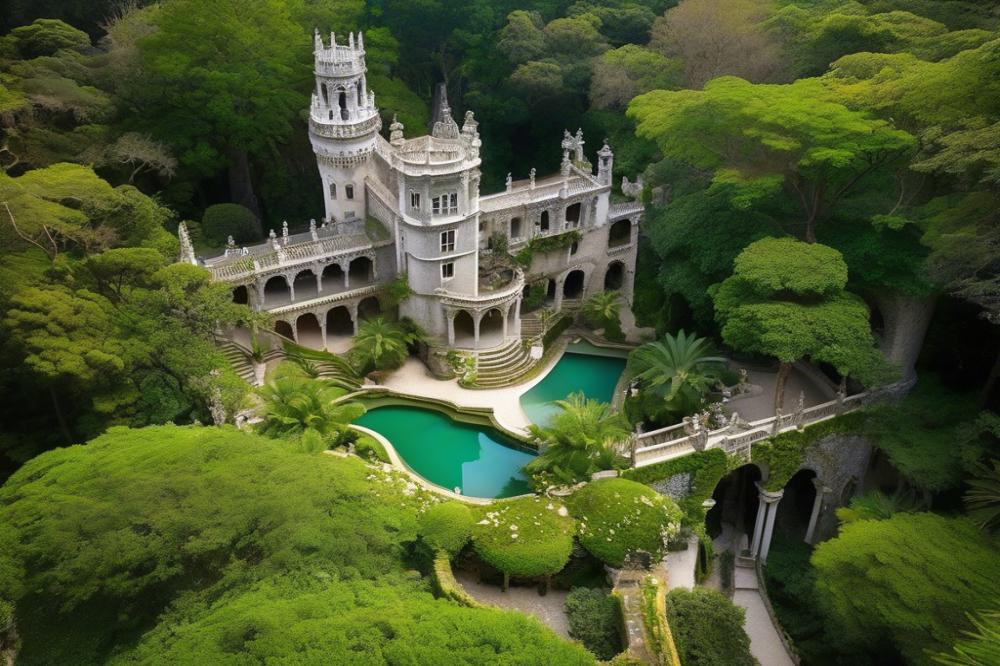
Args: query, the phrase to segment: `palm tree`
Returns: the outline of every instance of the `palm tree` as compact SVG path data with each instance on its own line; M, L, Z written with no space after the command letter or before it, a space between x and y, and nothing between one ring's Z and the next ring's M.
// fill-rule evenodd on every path
M987 666L1000 663L1000 611L994 610L985 610L967 616L971 625L976 629L963 631L963 637L959 639L952 648L952 652L931 655L935 662L949 666Z
M707 339L687 334L683 329L675 335L667 334L662 340L644 344L630 353L626 368L626 377L638 382L640 391L655 396L665 411L691 413L700 407L706 394L719 379L727 361L724 357L712 355L712 345Z
M348 424L365 413L365 407L357 402L342 400L349 391L332 383L295 374L301 369L278 374L269 384L257 390L263 401L263 423L258 427L261 433L274 438L317 437L328 443L337 440L347 429Z
M407 330L398 323L389 321L380 316L361 322L352 343L350 353L364 373L400 367L409 354L409 346L418 339L418 334Z
M625 336L621 330L620 315L621 299L618 291L613 290L595 293L584 303L582 311L584 315L595 327L604 329L605 337L612 340L621 339Z
M970 515L982 529L994 529L1000 526L1000 460L993 460L992 467L981 463L977 468L975 476L968 481L969 489L965 494L964 499Z
M529 436L539 447L542 453L525 467L525 471L539 482L551 480L565 484L587 479L594 472L613 468L621 458L620 449L628 440L631 434L629 422L622 415L612 410L610 404L586 399L583 393L573 393L565 400L554 401L559 410L547 426L529 425Z

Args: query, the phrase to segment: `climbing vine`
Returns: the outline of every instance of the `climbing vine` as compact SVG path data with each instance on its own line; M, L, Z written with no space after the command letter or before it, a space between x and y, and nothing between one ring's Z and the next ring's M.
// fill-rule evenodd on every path
M818 440L832 434L860 432L865 417L862 412L855 412L836 417L807 427L802 431L795 430L778 435L753 445L751 457L752 462L765 465L770 472L765 487L769 491L781 490L801 466L804 461L807 448Z
M573 243L578 242L583 238L579 230L571 230L559 234L533 237L515 256L517 263L525 267L530 266L535 253L546 253L570 247Z

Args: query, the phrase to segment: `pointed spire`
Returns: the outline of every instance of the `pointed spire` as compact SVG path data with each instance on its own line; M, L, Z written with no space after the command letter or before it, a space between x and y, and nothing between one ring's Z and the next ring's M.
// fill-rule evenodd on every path
M360 50L364 50L364 45L363 34L360 30L358 33L358 49Z
M355 45L354 34L355 33L351 32L349 34L349 49L354 50Z
M331 31L330 35L331 45L331 49L336 49L336 42L335 33Z
M447 89L445 83L439 83L438 85L434 111L433 115L432 136L439 138L456 139L459 135L459 129L457 124L452 116L447 97Z

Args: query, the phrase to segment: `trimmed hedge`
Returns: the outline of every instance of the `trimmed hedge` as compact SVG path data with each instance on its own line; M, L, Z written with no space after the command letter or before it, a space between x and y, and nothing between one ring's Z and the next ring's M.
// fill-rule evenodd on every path
M667 617L681 662L686 666L755 666L757 662L750 652L750 641L744 629L744 610L738 607L717 591L704 588L686 589L677 587L666 595L666 607Z
M563 505L557 501L535 496L499 503L480 508L478 515L479 521L472 527L472 540L476 552L482 560L505 574L519 576L536 576L556 574L566 565L572 550L575 524Z
M458 554L468 541L470 537L474 520L472 510L466 505L456 501L447 501L430 507L418 517L418 533L425 543L434 551L443 551L452 556Z
M451 565L449 554L441 549L435 556L433 564L433 579L435 590L439 596L446 598L461 605L474 608L482 608L486 607L468 594L455 578Z
M801 431L793 430L754 444L751 456L752 462L766 464L769 471L768 480L764 487L770 491L781 490L803 463L806 449L816 441L831 434L861 432L865 417L864 412L852 412L806 427Z
M606 590L594 588L579 587L571 590L565 599L565 610L569 626L570 636L582 642L587 649L603 660L611 659L622 651L622 609L620 599L610 594Z
M578 521L578 537L582 545L594 556L611 566L620 567L629 553L640 551L649 553L657 562L665 552L664 542L679 532L683 514L674 501L637 482L619 478L608 478L591 482L567 498L571 513Z

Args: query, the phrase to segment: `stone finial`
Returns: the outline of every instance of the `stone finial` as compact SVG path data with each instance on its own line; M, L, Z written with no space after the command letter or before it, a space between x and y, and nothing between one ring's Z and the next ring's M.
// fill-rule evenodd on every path
M396 114L394 114L390 128L390 143L395 146L398 146L403 144L405 140L404 133L404 125L400 122L399 122Z
M310 219L309 228L310 235L313 241L317 241L319 238L317 229L316 220L314 219Z
M574 138L574 143L575 157L576 161L581 162L585 161L583 151L584 143L582 129L579 127Z
M287 220L282 222L282 244L287 245L289 241L289 230Z
M314 29L314 51L322 51L325 47L323 43L322 38L318 29Z
M529 185L531 189L535 189L536 170L533 166L529 172Z
M357 34L357 49L363 51L364 49L364 45L363 34L360 30Z
M512 173L508 172L505 183L506 183L506 192L511 192L512 190Z
M571 163L569 159L567 154L564 153L563 159L561 164L560 171L562 177L566 178L570 175L571 169Z

